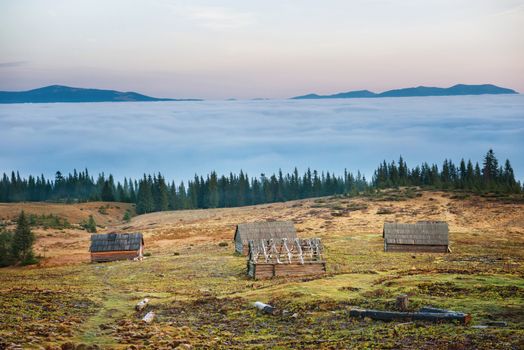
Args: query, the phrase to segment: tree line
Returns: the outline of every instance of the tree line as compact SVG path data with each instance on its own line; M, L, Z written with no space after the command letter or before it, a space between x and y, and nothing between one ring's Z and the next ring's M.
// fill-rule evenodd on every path
M505 161L504 166L500 166L492 150L489 150L483 160L482 165L462 160L458 166L446 158L441 167L425 163L410 169L401 156L398 162L381 163L375 171L373 177L369 182L359 171L356 175L346 170L342 175L308 169L301 175L295 167L294 172L285 174L281 171L271 175L262 174L258 177L251 177L242 171L238 174L220 175L213 171L205 177L196 175L192 180L177 184L173 181L169 182L160 174L146 175L138 180L124 178L123 182L116 182L112 175L99 174L95 179L87 170L71 173L65 176L60 172L56 172L54 180L46 179L43 175L36 177L21 178L18 172L12 172L10 176L4 173L0 181L0 202L43 201L68 202L103 201L117 201L135 203L137 214L159 211L204 208L233 207L275 202L339 194L355 194L382 188L388 188L402 186L418 186L439 189L461 189L480 192L485 191L494 191L506 193L521 193L522 185L516 180L509 160Z
M423 163L422 165L409 169L405 161L400 157L398 163L393 162L389 163L383 162L374 173L372 184L375 188L386 188L402 186L413 186L430 187L438 189L458 189L476 192L484 192L488 191L506 193L520 193L522 190L522 186L515 178L513 169L509 160L507 158L503 166L500 166L494 152L490 149L485 156L481 166L477 161L474 166L471 160L466 161L462 158L458 166L454 164L451 160L444 160L441 168L434 164Z

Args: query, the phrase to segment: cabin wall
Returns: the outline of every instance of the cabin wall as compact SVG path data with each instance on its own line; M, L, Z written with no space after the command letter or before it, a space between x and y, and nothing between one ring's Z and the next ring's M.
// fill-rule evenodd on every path
M91 262L104 262L122 260L131 260L138 257L141 257L140 249L135 251L120 251L98 252L91 252Z
M417 245L395 244L389 244L385 243L385 252L419 252L442 253L448 253L448 245Z
M283 276L307 276L324 274L326 271L326 266L325 262L312 262L301 264L297 263L293 264L266 264L268 263L254 264L248 261L247 275L255 279L264 279Z
M244 248L241 240L240 235L237 234L235 237L235 251L240 254L243 254L243 248Z

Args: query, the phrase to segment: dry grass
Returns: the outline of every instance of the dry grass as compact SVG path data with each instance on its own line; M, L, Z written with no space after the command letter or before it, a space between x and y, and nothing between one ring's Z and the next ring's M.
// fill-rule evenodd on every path
M89 264L87 250L89 235L84 231L49 231L39 234L38 248L45 242L49 247L46 264L56 266L39 268L10 268L0 270L0 309L4 311L0 316L0 345L14 343L30 347L59 345L68 342L99 345L105 348L126 349L130 344L146 348L173 348L182 344L191 344L197 348L328 348L495 349L518 348L523 345L524 204L509 204L476 197L456 198L442 192L421 192L406 197L402 193L388 194L379 200L362 198L325 198L240 208L155 213L136 217L129 223L118 221L123 213L104 215L116 225L104 229L145 233L146 250L153 255L142 262L119 262L95 265ZM233 247L218 244L231 241L236 223L269 219L294 220L299 237L322 237L326 250L328 274L321 278L295 278L254 281L245 278L245 258L233 255ZM348 319L347 310L353 306L386 309L393 308L395 295L406 292L410 297L412 308L429 305L471 312L477 325L489 320L506 320L510 325L504 328L477 329L461 325L415 323L406 325ZM452 254L422 254L384 253L381 233L383 221L445 220L449 223ZM158 320L150 326L141 325L132 305L144 296L153 299L150 308L158 313ZM257 300L268 302L298 317L258 315L249 304ZM65 205L52 205L52 213L74 221L75 210ZM15 212L21 208L11 205L1 205L0 216L6 215L6 207ZM376 214L382 208L392 208L390 213ZM100 205L93 204L95 212Z

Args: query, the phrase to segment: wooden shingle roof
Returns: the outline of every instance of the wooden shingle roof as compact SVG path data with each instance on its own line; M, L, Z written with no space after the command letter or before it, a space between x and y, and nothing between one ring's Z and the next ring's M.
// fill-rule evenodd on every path
M449 245L448 232L449 234L448 224L445 222L419 222L414 224L394 223L385 223L384 225L383 234L386 244L420 245Z
M236 241L237 235L240 235L241 242L247 245L250 240L273 239L282 238L286 238L289 240L293 240L297 237L294 223L290 221L273 221L271 222L258 222L237 224L237 227L234 238Z
M110 233L108 234L95 234L91 235L91 242L90 251L93 252L124 251L131 251L138 250L144 242L142 233Z

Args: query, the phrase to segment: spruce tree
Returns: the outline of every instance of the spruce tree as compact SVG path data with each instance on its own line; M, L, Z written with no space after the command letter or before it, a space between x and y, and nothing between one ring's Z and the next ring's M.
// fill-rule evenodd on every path
M96 233L97 231L96 227L96 223L92 215L89 215L89 217L86 225L85 226L87 232L92 233Z
M210 176L208 182L208 204L209 208L214 208L218 207L219 203L219 197L218 184L217 175L215 171L213 171Z
M130 222L131 220L131 214L129 210L126 210L126 211L123 217L123 221L126 222Z
M153 198L151 186L150 182L144 174L144 178L140 182L138 187L137 202L136 208L137 214L141 214L153 212L154 208Z
M9 232L5 231L1 231L0 234L0 267L8 266L12 264L12 234Z
M111 202L115 200L114 192L110 181L106 180L107 181L104 181L101 194L101 199L104 201L109 201Z
M495 183L498 177L498 161L494 154L493 150L490 149L484 158L482 172L482 176L485 184L490 187Z
M29 222L23 210L19 216L17 220L17 226L15 230L11 246L12 256L15 261L24 264L28 264L36 262L34 260L33 245L35 241L35 237L31 230Z

